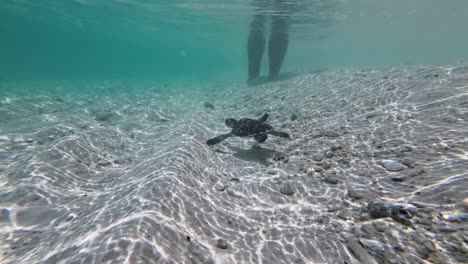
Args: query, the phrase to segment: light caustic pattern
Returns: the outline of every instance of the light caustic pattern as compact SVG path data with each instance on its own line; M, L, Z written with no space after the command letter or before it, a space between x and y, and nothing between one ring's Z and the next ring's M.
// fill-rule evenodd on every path
M466 221L467 187L468 69L464 64L448 67L418 67L378 70L342 70L310 74L271 84L227 90L173 92L169 89L148 89L130 93L120 90L98 95L58 95L26 96L2 95L0 107L0 182L2 190L0 195L1 259L3 263L319 263L417 263L423 260L445 263L466 261L466 248L462 238ZM270 114L267 123L291 135L291 140L272 137L256 148L252 139L229 138L212 148L204 144L207 139L230 130L223 123L225 118L259 117L266 112ZM408 222L397 215L380 216L367 212L367 204L377 201L392 204L403 204L412 215ZM227 248L217 245L220 238L226 242ZM208 101L214 108L206 107Z

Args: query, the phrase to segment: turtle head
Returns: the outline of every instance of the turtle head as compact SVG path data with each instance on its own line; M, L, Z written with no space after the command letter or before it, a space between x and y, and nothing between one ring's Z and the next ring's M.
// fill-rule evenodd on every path
M228 127L233 128L237 126L238 121L236 119L232 118L229 118L225 120L225 123Z

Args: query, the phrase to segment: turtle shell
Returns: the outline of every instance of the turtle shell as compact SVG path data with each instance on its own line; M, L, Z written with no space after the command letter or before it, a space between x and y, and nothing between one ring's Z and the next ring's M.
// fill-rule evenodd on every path
M232 130L231 133L236 136L243 137L252 136L270 131L274 130L273 129L272 127L264 122L258 120L246 118L243 118L239 120L238 121L236 125Z

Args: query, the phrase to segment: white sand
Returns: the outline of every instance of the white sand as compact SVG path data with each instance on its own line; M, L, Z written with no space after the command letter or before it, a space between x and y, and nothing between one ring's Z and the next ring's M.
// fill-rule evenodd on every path
M447 67L415 67L375 70L345 70L300 76L286 81L253 87L238 87L229 91L221 90L170 92L166 90L125 93L117 90L103 95L14 97L3 94L0 106L0 207L1 262L6 263L70 263L74 262L145 263L373 263L462 263L467 261L466 235L467 205L468 66L459 65ZM293 136L291 140L271 137L259 148L253 148L253 139L229 138L212 148L204 144L207 139L230 130L224 124L224 118L259 117L266 112L270 114L268 124ZM227 242L227 249L217 248L219 238ZM213 103L214 109L204 107L205 102ZM290 121L291 114L298 115L296 120Z

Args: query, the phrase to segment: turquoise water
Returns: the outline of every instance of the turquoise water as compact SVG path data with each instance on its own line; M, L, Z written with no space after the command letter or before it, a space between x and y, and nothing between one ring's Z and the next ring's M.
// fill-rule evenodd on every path
M204 263L209 264L266 263L467 263L466 230L468 215L468 62L468 0L240 0L234 1L208 0L0 0L0 264L28 263L49 264L60 263ZM260 78L248 83L247 42L252 21L265 17L267 33L273 20L280 30L286 16L290 20L289 45L279 79L269 80L268 49L263 56ZM284 31L276 30L277 50L284 44Z
M4 0L0 5L0 80L8 81L41 80L144 80L167 82L178 80L210 82L245 81L247 64L246 43L250 22L255 11L252 0L227 1L190 1L186 0L164 1L59 0L35 1ZM293 0L290 8L292 24L290 31L290 44L282 71L295 73L354 66L362 67L448 63L468 58L468 35L464 34L468 19L468 3L463 0L404 0L390 1L356 0L305 1ZM269 6L261 12L269 13L276 12ZM264 73L266 72L266 56L264 56Z

